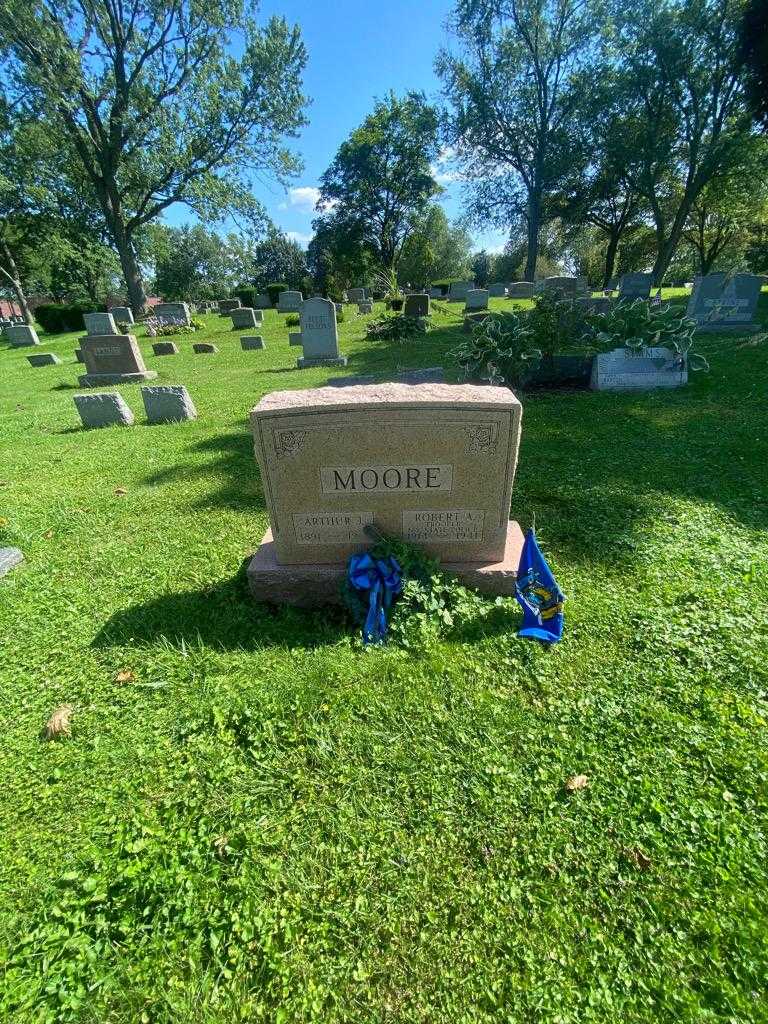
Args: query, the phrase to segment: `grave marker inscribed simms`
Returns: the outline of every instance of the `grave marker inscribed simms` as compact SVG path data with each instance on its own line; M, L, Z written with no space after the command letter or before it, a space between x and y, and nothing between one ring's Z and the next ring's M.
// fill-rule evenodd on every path
M385 384L271 393L250 413L278 560L280 564L341 563L352 553L371 545L364 526L372 523L383 533L412 539L445 561L491 562L503 559L508 532L510 499L520 437L521 405L508 389L483 386L432 384Z

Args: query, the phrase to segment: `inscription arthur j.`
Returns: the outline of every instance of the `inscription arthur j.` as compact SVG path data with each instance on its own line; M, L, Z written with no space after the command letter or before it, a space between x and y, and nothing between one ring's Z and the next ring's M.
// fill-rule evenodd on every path
M433 492L438 491L451 492L453 483L453 466L445 464L429 465L391 466L386 465L366 466L320 467L322 493L327 494L343 494L397 492Z
M374 522L374 514L370 512L341 512L335 513L313 512L308 513L294 513L293 518L294 529L297 543L303 545L336 545L348 543L360 544L366 542L365 526Z

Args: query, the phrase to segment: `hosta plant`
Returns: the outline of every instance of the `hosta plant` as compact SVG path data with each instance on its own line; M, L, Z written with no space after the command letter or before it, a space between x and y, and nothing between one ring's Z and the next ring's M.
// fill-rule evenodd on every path
M476 325L467 341L453 351L467 378L486 380L495 384L505 383L511 386L519 386L524 376L537 366L542 358L542 351L535 347L534 334L528 317L525 313L507 312L500 314L492 314Z
M385 314L368 323L366 327L366 336L369 340L406 341L419 335L427 333L429 329L429 324L426 317L415 317L398 314Z
M672 305L654 307L644 300L637 300L631 303L618 303L607 313L594 315L590 318L591 336L595 346L604 351L624 347L638 354L649 347L665 347L674 351L681 360L681 365L693 370L709 369L705 357L691 351L696 323L679 308Z

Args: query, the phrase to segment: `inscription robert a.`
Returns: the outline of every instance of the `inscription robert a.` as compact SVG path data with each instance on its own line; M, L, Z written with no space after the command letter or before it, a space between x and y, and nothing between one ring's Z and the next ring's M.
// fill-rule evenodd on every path
M402 512L403 534L406 540L413 542L447 543L452 542L477 543L482 542L485 514L484 510L461 510L406 510Z
M416 493L451 492L453 484L453 466L445 464L394 466L390 465L329 467L321 467L320 472L322 493L327 494L348 494L394 492L412 492Z

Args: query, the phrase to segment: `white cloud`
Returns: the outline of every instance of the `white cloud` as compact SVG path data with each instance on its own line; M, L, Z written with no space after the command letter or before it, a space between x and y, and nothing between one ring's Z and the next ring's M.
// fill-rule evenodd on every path
M300 213L311 214L316 212L315 208L320 198L320 189L313 186L297 186L289 189L287 200L279 204L278 209L283 210L292 209ZM337 203L332 200L323 207L331 210Z
M449 169L456 159L456 151L454 147L446 146L439 153L434 163L430 164L430 170L433 176L438 183L443 185L451 183L461 179L461 174L457 171Z
M304 233L296 231L288 231L284 233L288 239L295 241L305 247L306 247L311 240L313 236L311 233Z

